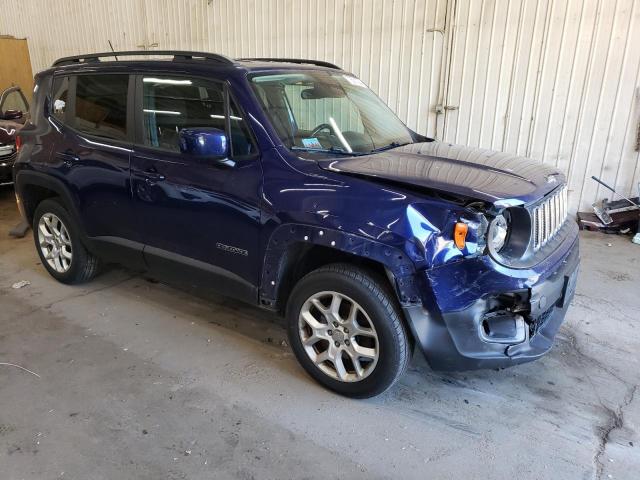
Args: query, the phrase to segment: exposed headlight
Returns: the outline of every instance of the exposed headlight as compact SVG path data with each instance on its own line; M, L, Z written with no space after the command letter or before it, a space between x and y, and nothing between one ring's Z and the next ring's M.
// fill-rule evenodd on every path
M488 247L495 252L499 252L505 245L509 231L509 223L506 217L502 215L499 215L494 218L490 224L488 234Z

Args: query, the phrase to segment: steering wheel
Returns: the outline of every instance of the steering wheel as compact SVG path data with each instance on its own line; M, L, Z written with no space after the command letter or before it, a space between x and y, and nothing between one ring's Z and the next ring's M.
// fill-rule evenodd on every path
M314 137L320 132L323 130L329 130L329 132L333 132L333 128L330 124L324 123L322 123L314 128L311 133L311 136Z

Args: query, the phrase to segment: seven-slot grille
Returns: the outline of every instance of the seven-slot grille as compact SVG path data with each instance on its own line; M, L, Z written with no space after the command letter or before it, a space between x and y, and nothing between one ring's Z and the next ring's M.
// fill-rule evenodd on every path
M532 214L533 223L532 228L533 228L534 250L537 250L543 246L554 236L564 223L567 217L567 187L565 184L542 203L534 208Z

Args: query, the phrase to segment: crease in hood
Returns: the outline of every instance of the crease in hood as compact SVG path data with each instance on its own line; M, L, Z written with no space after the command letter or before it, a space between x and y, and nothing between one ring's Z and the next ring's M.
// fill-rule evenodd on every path
M374 154L343 158L318 160L320 168L343 173L389 180L395 182L463 196L470 199L486 201L499 206L526 204L538 200L565 182L565 176L554 168L531 159L506 153L433 141L433 142L416 143Z

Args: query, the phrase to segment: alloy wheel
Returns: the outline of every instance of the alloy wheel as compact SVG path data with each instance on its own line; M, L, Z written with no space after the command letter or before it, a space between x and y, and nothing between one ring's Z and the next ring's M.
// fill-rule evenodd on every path
M44 258L50 267L59 273L66 273L70 268L73 257L72 242L68 231L66 227L59 217L52 213L45 213L40 219L38 225L38 239L40 248Z
M343 382L359 382L372 373L378 361L379 355L379 340L374 326L369 316L362 306L348 296L332 291L324 291L315 294L305 301L301 309L298 322L300 339L305 351L313 363L326 375Z

